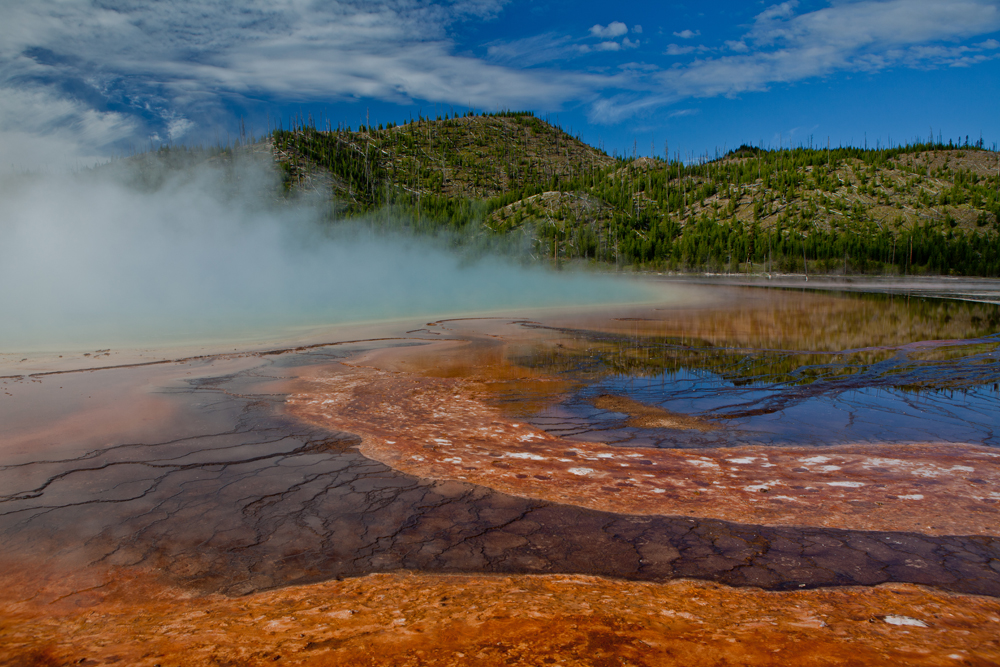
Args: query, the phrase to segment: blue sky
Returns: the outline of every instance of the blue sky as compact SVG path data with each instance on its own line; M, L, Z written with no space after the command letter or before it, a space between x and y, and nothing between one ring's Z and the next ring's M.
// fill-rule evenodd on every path
M328 2L301 0L198 1L82 0L0 1L0 168L50 168L88 164L123 151L167 143L210 143L236 134L240 117L259 134L275 121L301 115L356 127L367 115L376 123L468 109L530 109L611 152L662 155L667 141L672 154L687 159L746 143L826 145L898 142L936 135L1000 142L1000 0L804 0L784 2L597 2L492 0Z

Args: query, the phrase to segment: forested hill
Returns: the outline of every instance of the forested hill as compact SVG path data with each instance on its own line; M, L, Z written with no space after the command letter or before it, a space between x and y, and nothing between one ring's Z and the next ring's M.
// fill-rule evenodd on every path
M341 217L392 211L379 219L405 220L423 230L457 229L471 235L502 236L516 232L529 239L532 255L557 261L578 260L655 270L782 271L814 272L927 273L1000 276L1000 154L975 145L927 144L865 150L858 148L764 150L748 146L696 164L645 158L613 158L529 113L508 112L417 120L401 125L320 130L307 126L273 132L270 146L285 175L286 187L329 191L339 203Z

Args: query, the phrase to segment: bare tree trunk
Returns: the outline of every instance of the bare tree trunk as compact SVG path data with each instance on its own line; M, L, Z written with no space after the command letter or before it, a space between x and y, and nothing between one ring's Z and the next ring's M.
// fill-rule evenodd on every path
M806 250L805 237L803 240L803 260L804 266L805 280L808 281L808 271L806 255Z

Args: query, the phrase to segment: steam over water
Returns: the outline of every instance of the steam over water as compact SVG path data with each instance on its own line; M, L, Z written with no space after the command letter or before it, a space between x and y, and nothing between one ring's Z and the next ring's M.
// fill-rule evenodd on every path
M273 172L247 160L231 165L202 166L170 171L107 168L79 175L7 177L0 187L0 351L163 343L280 333L290 327L363 321L413 315L439 315L504 308L643 300L650 295L636 284L599 277L518 267L500 260L464 261L459 255L422 240L373 233L362 224L321 224L322 205L283 199Z

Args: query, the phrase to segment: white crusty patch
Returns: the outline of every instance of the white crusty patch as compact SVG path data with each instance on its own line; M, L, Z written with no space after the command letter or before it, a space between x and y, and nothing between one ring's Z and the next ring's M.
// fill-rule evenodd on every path
M525 452L517 452L513 453L505 453L503 458L511 458L532 460L539 461L545 460L545 457L536 454Z
M890 459L875 457L871 458L868 458L862 463L863 467L882 467L901 466L905 465L905 461L898 459Z
M926 623L918 619L901 615L888 615L884 617L885 622L893 625L902 626L924 627L928 627Z
M862 464L864 468L879 467L892 467L908 471L912 475L919 477L929 478L951 473L974 472L975 469L969 466L957 465L947 468L924 461L906 461L898 459L872 457L866 459Z
M596 471L592 469L584 467L576 467L570 468L567 471L575 475L582 476L586 476L594 473Z
M865 486L865 484L861 482L853 481L838 481L836 482L828 482L827 485L837 487L856 488Z

